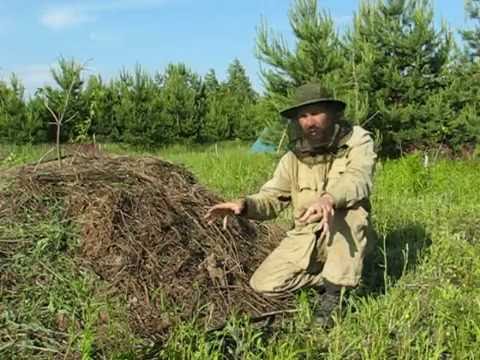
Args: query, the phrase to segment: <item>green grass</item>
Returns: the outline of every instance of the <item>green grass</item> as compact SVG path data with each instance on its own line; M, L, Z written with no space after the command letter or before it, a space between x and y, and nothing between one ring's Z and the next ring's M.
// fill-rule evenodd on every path
M38 161L43 155L52 150L52 146L48 145L10 145L0 144L0 169L22 164Z
M204 185L227 198L233 198L242 196L257 190L273 171L275 167L275 163L278 156L267 154L258 154L250 153L248 145L238 142L206 146L176 145L154 151L136 150L126 147L121 148L117 145L107 145L106 150L116 153L134 152L139 155L155 155L185 166L191 170Z
M95 274L76 262L73 255L78 245L78 236L74 225L61 218L60 204L53 205L49 202L50 210L44 214L22 213L23 222L13 224L1 219L0 226L0 249L10 255L0 260L0 272L3 276L0 288L0 358L5 359L27 358L31 357L48 358L61 354L67 358L72 358L81 354L86 359L105 352L106 347L111 355L119 350L127 354L134 341L122 317L125 311L122 299L112 299L108 297L107 286ZM116 344L116 350L111 348L112 342ZM8 251L8 244L15 246Z
M368 258L365 280L361 287L350 294L344 315L336 320L336 326L328 333L309 324L313 298L307 291L298 295L298 313L285 321L282 328L271 334L265 334L242 319L233 318L221 337L205 334L192 323L181 323L157 353L156 358L177 359L219 359L223 358L254 359L480 359L480 189L479 161L438 161L427 169L423 168L419 156L410 156L402 159L387 161L377 167L372 215L379 245ZM0 221L0 239L15 239L22 241L15 256L5 259L0 251L0 274L6 274L17 281L16 291L12 294L3 278L0 288L0 335L0 347L0 358L54 358L59 350L64 357L67 348L71 357L128 359L138 357L136 349L142 342L131 334L124 319L125 300L109 297L105 284L69 256L76 248L78 240L74 224L59 222L54 208L40 219L33 217L20 224L6 224ZM235 143L193 148L175 146L148 152L111 145L106 146L108 151L160 156L185 165L209 188L227 198L234 198L256 191L272 172L278 159L274 156L249 154L247 145ZM9 147L9 160L2 160L1 167L37 160L45 150L34 147ZM60 314L70 314L64 332L52 337L50 333L57 330ZM0 250L7 245L0 242Z

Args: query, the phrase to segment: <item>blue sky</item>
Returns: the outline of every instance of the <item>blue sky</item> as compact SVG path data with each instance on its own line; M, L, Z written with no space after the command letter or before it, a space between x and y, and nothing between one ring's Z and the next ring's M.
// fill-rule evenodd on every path
M0 79L7 80L13 71L18 75L30 92L35 88L51 81L49 70L60 56L73 57L81 62L88 62L89 72L102 74L106 78L116 75L123 68L131 69L138 63L151 72L164 69L165 65L172 62L183 62L202 75L210 68L214 68L220 79L224 78L227 66L234 58L238 58L246 68L254 86L261 91L259 64L254 55L256 28L264 17L273 29L288 36L290 31L287 16L290 0L75 0L0 0ZM464 28L465 18L462 0L434 0L437 22L444 18L453 29ZM359 4L359 0L319 0L320 6L330 12L340 28L347 26Z

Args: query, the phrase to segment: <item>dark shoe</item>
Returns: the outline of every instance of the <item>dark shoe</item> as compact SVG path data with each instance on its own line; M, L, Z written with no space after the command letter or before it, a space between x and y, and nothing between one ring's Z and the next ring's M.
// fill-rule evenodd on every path
M334 323L333 316L335 312L339 307L341 298L340 293L336 293L324 292L320 297L320 303L318 307L314 313L314 323L318 326L328 329L333 327Z

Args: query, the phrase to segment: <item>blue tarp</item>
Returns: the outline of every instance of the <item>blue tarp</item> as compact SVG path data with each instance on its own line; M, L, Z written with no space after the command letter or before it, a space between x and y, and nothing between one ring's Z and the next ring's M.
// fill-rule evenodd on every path
M255 143L251 146L250 151L256 153L275 153L276 151L276 146L272 144L268 144L263 142L260 138L258 138Z

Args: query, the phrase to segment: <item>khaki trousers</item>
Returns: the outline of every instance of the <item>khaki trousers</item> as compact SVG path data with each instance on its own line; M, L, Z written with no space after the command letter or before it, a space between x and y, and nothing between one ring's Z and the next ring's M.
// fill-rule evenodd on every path
M251 277L250 284L255 291L272 296L294 291L307 286L318 286L322 284L324 279L336 285L350 287L357 286L361 278L362 268L370 231L367 211L361 207L353 209L342 209L335 212L330 232L328 237L321 233L318 223L311 224L291 230L278 246L263 262Z

